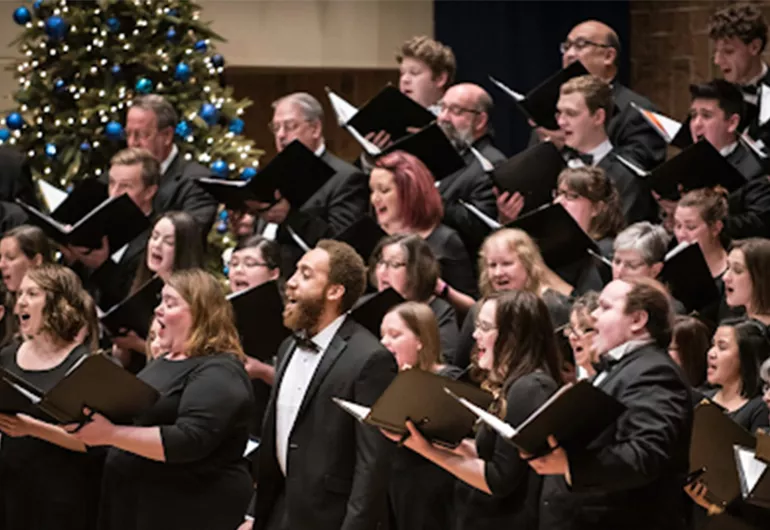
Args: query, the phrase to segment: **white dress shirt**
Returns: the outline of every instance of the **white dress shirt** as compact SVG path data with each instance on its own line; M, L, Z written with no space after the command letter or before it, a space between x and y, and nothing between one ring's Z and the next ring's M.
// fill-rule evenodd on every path
M609 139L605 139L605 140L592 149L582 154L591 155L593 158L592 163L592 167L597 166L600 161L610 153L613 148L613 146ZM574 169L586 166L584 162L578 158L572 158L567 161L567 166Z
M333 338L345 320L346 315L341 315L311 339L319 347L320 351L316 353L297 346L285 370L277 392L276 407L276 454L279 466L285 477L287 472L289 439L299 410L315 372Z
M738 142L734 142L719 150L720 154L724 157L726 157L730 155L738 146Z
M176 144L172 144L172 149L166 159L161 162L160 167L160 176L164 175L175 158L179 154L179 150Z

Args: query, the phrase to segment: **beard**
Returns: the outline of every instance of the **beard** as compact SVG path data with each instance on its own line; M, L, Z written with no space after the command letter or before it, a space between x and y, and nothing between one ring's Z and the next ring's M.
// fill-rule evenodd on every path
M291 307L285 307L283 314L283 324L289 329L295 332L313 330L317 325L324 310L326 289L315 298L298 299Z
M463 151L469 147L474 141L472 133L470 129L464 130L459 130L451 122L441 122L439 126L457 151Z

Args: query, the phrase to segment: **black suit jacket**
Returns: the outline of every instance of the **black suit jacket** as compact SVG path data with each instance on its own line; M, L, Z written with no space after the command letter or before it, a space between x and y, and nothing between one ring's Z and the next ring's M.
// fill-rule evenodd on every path
M766 174L766 173L757 157L743 144L739 142L734 150L724 158L731 163L747 180L751 180Z
M197 184L196 179L201 178L209 178L213 176L210 170L195 162L184 160L183 154L179 153L170 164L165 173L161 176L159 188L153 200L153 211L158 214L162 214L168 211L185 211L194 217L201 228L204 241L213 224L217 210L216 200Z
M128 243L126 250L121 258L117 263L110 257L97 269L92 272L85 283L100 308L105 311L122 301L129 295L138 267L146 256L145 252L151 229L147 229Z
M34 207L38 208L40 207L26 156L9 147L0 147L0 201L4 201L13 203L17 198Z
M471 151L467 149L463 156L466 166L439 181L437 186L444 204L444 214L443 223L457 231L471 256L476 255L484 239L490 233L491 229L457 201L460 199L475 206L485 214L496 220L498 215L495 197L493 191L493 183ZM507 159L493 144L490 136L483 136L472 145L476 149L496 167Z
M27 223L28 219L26 212L22 209L17 204L0 200L0 234L3 234L7 231Z
M614 147L596 166L604 170L607 175L615 185L619 193L622 205L622 210L627 224L646 220L654 222L658 222L657 211L657 206L646 181L632 172L628 167L618 160L616 156L620 151Z
M689 450L693 416L691 391L680 370L665 351L653 345L647 345L628 353L597 386L625 405L627 409L616 422L585 449L571 449L567 451L572 483L570 489L562 476L545 476L540 511L540 528L551 530L678 530L686 528L686 504L682 490L689 466Z
M388 460L392 444L376 429L360 423L334 403L331 398L336 397L371 406L395 377L397 368L393 355L385 349L373 335L348 317L329 345L309 385L290 435L287 459L288 475L284 477L279 467L276 455L276 399L281 385L292 383L284 380L284 373L295 348L294 338L286 339L279 349L276 377L262 429L255 509L254 530L376 530L383 525L386 517Z
M320 158L337 172L299 208L292 208L284 221L279 228L276 240L281 244L282 264L282 272L285 277L290 276L304 251L300 248L287 229L289 226L311 249L320 239L335 237L367 213L369 202L368 177L354 166L335 156L326 150ZM266 225L261 219L255 227L260 234Z
M766 175L752 180L728 196L728 215L725 225L726 232L732 240L752 237L770 237L770 180Z
M439 224L425 239L439 263L441 271L441 278L454 289L474 297L478 289L476 278L471 260L463 243L456 231L443 224Z
M652 169L665 161L666 153L666 143L644 119L639 111L631 106L631 101L648 110L658 111L650 100L617 82L612 83L613 100L617 111L610 119L607 125L607 130L609 138L620 154L635 161L645 169Z

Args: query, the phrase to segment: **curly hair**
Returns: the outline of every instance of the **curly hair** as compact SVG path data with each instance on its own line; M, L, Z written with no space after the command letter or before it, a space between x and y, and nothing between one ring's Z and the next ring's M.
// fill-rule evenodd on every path
M363 295L366 287L366 267L362 257L349 245L339 241L324 239L316 243L316 248L323 250L327 253L329 260L328 284L342 285L344 292L340 305L340 314L344 313L351 309L356 301Z
M95 307L89 302L90 297L83 287L79 277L70 269L61 265L45 264L27 271L26 276L40 288L45 294L45 300L42 312L43 321L41 331L50 335L56 342L63 343L73 342L83 328L88 327L91 332L92 319L88 318L95 311Z
M174 272L169 278L167 285L177 291L189 306L192 319L191 333L184 346L185 354L191 357L225 354L231 354L241 359L245 358L236 327L232 306L226 298L223 287L211 274L199 269L185 269Z
M558 177L558 185L564 185L571 191L587 199L598 208L598 213L591 219L587 234L595 240L616 236L625 226L625 219L623 215L619 193L615 185L602 169L597 167L565 168Z
M722 39L738 38L747 45L757 38L761 41L760 53L764 50L767 42L768 25L761 11L757 6L750 4L733 4L720 9L711 16L708 25L709 38L716 41Z
M451 48L427 36L414 36L403 43L396 55L396 61L400 65L404 58L411 58L424 62L430 69L433 75L434 79L443 73L447 73L447 80L446 87L450 86L454 80L456 68L456 60L453 52Z
M614 102L611 88L609 84L597 77L590 75L586 75L573 78L561 85L560 92L561 95L569 95L573 93L579 93L583 95L586 106L592 115L600 109L605 110L605 119L604 123L606 128L612 115L614 107Z

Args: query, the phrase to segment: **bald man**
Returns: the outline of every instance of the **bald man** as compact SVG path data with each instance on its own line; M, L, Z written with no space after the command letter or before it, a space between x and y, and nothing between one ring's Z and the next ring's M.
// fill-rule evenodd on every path
M594 20L589 20L575 26L561 45L563 67L566 67L579 59L590 73L611 85L615 107L615 112L608 122L607 127L608 136L618 153L634 161L639 165L650 170L665 160L666 144L629 103L633 102L645 109L656 110L650 101L616 81L620 51L620 41L614 30L605 24ZM547 137L559 144L563 143L563 134L559 131L552 131L536 127L536 135L541 141Z
M437 185L443 200L445 209L444 223L458 231L470 255L475 255L484 239L489 232L489 227L458 202L460 199L474 206L492 218L497 219L497 209L491 181L468 146L472 146L494 165L501 163L506 158L493 144L489 129L489 117L492 107L492 100L488 93L478 85L467 83L451 86L437 105L440 110L437 120L439 125L466 162L466 167L442 179Z

